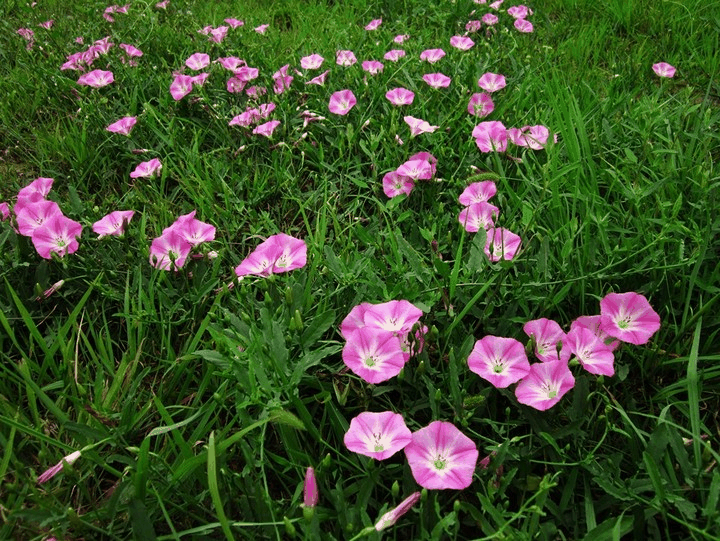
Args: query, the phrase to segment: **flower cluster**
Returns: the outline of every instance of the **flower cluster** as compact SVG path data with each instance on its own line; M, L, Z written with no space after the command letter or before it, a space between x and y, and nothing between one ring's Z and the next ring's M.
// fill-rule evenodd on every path
M163 230L161 236L153 239L150 249L150 264L161 270L177 270L183 267L192 249L202 243L214 240L216 231L215 227L195 218L196 210L177 218L173 224Z
M427 152L421 152L412 156L395 170L385 174L383 178L383 191L390 199L402 194L409 195L413 189L417 180L431 180L435 175L436 171L437 159L431 154Z

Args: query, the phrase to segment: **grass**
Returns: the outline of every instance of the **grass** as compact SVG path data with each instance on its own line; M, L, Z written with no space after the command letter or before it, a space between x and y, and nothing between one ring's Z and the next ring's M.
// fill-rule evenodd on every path
M448 39L491 8L464 0L451 3L379 1L223 2L171 1L166 12L137 1L111 25L103 20L104 3L47 1L34 7L12 0L0 8L0 177L0 201L13 202L18 190L40 175L56 179L49 197L84 228L77 253L46 261L7 221L0 224L0 489L1 539L26 539L353 539L418 487L401 452L383 463L349 452L342 443L351 419L363 411L395 410L414 432L436 419L455 423L491 461L466 490L423 490L420 502L392 528L366 537L406 539L714 539L720 536L718 419L720 372L718 169L720 159L719 2L550 0L532 5L534 34L518 34L502 6L498 26L471 36L477 44L467 53L450 48ZM596 377L574 366L575 389L545 413L520 405L511 390L496 390L466 368L475 341L489 334L526 340L521 325L534 318L553 318L565 328L579 315L596 314L607 292L642 292L662 319L662 327L647 345L618 349L614 377ZM354 305L406 299L423 310L422 323L430 328L425 349L395 379L373 386L344 369L339 325ZM198 50L215 57L235 55L260 68L259 84L272 87L271 73L317 51L331 70L325 87L305 86L299 74L285 95L268 94L281 125L269 141L227 122L246 108L246 96L227 93L224 69L212 64L207 84L177 102L168 93L173 71ZM487 118L512 126L544 124L560 141L539 152L511 146L507 153L480 153L470 134L479 121L465 112L479 76L488 71L505 74L508 87L492 96L496 110ZM468 234L457 221L459 193L475 178L495 180L500 224L522 236L522 250L514 260L491 263L483 253L484 233ZM209 246L219 257L191 260L178 272L157 271L148 263L150 242L180 215L192 211L218 230ZM290 273L235 282L233 269L264 239L279 231L307 241L307 265ZM59 71L67 56L108 35L113 43L131 43L144 52L136 69L121 63L117 46L92 66L114 71L115 84L96 90L77 85L77 72ZM420 182L409 197L389 199L382 193L381 177L421 150L438 157L438 182ZM408 55L376 76L333 64L336 49L353 49L359 60L380 58L390 48L403 48ZM115 209L137 210L123 237L95 239L90 224ZM303 476L308 465L317 471L320 499L311 521L303 520ZM246 21L219 45L195 31L230 16ZM327 112L331 92L351 88L359 101L346 117ZM37 484L37 475L77 449L83 457L46 483ZM396 85L415 91L415 102L403 110L389 104L383 94ZM157 179L129 179L138 163L158 156L164 165ZM412 139L402 117L409 113L441 128ZM104 128L125 114L139 117L128 139ZM420 76L436 70L453 78L449 89L434 91ZM448 55L433 67L417 60L424 48L443 47ZM679 68L674 79L659 79L650 66L664 60ZM328 118L303 126L299 113L306 108ZM32 50L16 32L23 26L36 31ZM42 292L61 279L64 286L42 301ZM362 26L382 16L382 27L367 33ZM400 32L412 37L399 47L391 39ZM264 22L271 25L264 37L251 30ZM36 25L55 18L50 31Z

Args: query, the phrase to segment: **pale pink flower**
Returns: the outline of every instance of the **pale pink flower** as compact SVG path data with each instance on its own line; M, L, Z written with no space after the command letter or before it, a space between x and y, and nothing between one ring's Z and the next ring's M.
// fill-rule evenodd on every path
M379 518L375 525L375 530L379 532L384 530L394 525L400 517L409 511L417 502L421 496L421 492L415 492L404 500L396 507L386 513Z
M209 35L213 28L212 26L206 26L201 29L197 31L199 33L203 35Z
M362 327L350 333L342 352L342 359L346 366L354 373L369 383L376 384L386 381L399 374L408 358L403 352L399 338L393 332L376 328Z
M156 268L162 270L177 270L183 267L193 246L177 231L173 228L169 228L167 232L156 238L152 241L150 249L150 264Z
M497 193L496 184L492 181L483 181L470 184L462 193L457 200L464 206L469 206L475 203L486 202Z
M139 57L143 56L143 52L134 46L130 44L121 43L119 46L125 52L128 57L133 58Z
M564 344L586 370L592 374L599 375L613 376L615 372L614 369L614 356L612 350L599 339L592 330L579 326L577 326L569 331L566 337Z
M412 137L419 135L423 133L432 133L440 127L431 125L426 121L421 119L410 116L405 116L404 120L410 128Z
M430 180L433 175L432 167L429 161L424 159L414 159L407 161L397 168L396 172L400 175L408 177L414 180Z
M125 227L133 217L135 212L136 211L114 211L92 224L92 229L98 236L98 238L102 238L106 236L121 236L124 232Z
M324 61L324 59L321 55L317 54L313 54L308 56L301 58L300 64L303 69L319 69Z
M65 280L60 280L52 285L52 286L43 292L42 295L39 295L34 299L39 302L43 300L47 299L51 296L56 292L62 288L65 283Z
M506 81L504 76L500 74L496 74L488 72L483 74L478 81L478 86L484 90L491 93L498 91L506 86Z
M639 345L647 343L660 327L661 323L659 315L653 310L648 301L644 296L634 292L625 293L611 293L605 296L600 302L601 314L601 329L607 334L624 342Z
M252 133L254 134L261 135L267 137L271 137L276 128L282 123L278 120L273 120L259 125L253 129Z
M234 76L228 79L226 83L226 88L229 93L241 93L244 89L247 84L247 82L240 79Z
M125 14L127 14L130 6L131 5L127 4L119 8L118 6L116 9L116 13Z
M250 86L245 91L247 96L256 99L266 94L267 94L267 88L260 86Z
M273 77L274 81L273 91L276 95L280 95L290 88L290 85L294 79L293 77L288 75L284 76L280 75L281 76Z
M239 115L235 116L229 123L230 127L231 126L235 125L243 127L248 127L257 122L260 118L260 111L256 108L250 108L244 112Z
M402 194L409 195L415 186L414 181L408 177L399 175L395 170L384 175L383 180L383 191L387 197L392 198Z
M467 32L476 32L480 30L483 23L479 20L471 20L467 22L465 28Z
M365 26L365 30L369 31L376 30L382 23L382 19L376 19L371 21Z
M234 75L237 78L245 82L249 82L255 79L259 76L259 69L245 65L235 70Z
M493 112L494 108L494 104L490 95L483 92L483 93L473 93L468 104L468 113L475 116L482 118Z
M357 101L351 90L348 89L335 92L331 95L329 103L329 109L332 114L345 115L356 105Z
M484 250L485 253L491 261L496 262L502 260L512 260L515 256L520 247L521 239L518 235L504 228L496 228L488 230Z
M357 61L357 59L352 51L346 50L338 50L336 53L336 62L338 65L348 67L354 65Z
M404 334L408 333L419 320L423 313L422 311L407 300L394 300L383 303L367 306L364 311L363 318L365 325L375 329L381 329L390 332Z
M491 9L498 10L502 4L503 4L504 0L497 0L488 5Z
M81 36L79 36L74 39L75 43L80 44L84 44L84 38Z
M393 43L401 44L408 40L410 36L407 34L399 34L401 35L396 35L393 39Z
M432 49L424 50L420 55L420 60L429 62L430 63L434 63L438 61L443 58L447 54L443 50L438 48L439 49Z
M208 54L204 53L197 52L192 55L185 60L185 65L192 70L198 71L203 69L210 64L210 58Z
M92 47L93 51L98 54L107 54L109 50L113 45L110 41L110 36L106 36L106 37L95 41Z
M410 443L412 439L411 432L407 427L401 415L390 411L382 412L363 412L352 419L349 428L344 437L344 443L348 450L379 460L385 460L401 450Z
M506 128L500 121L485 121L477 125L473 130L472 135L475 139L477 147L483 152L504 152L507 147L508 137Z
M418 160L425 160L429 162L431 169L431 174L433 177L436 173L437 159L433 155L428 152L423 151L415 154L409 157L407 161Z
M244 60L237 57L231 56L229 57L220 57L215 61L219 63L226 69L234 72L240 68L247 65L245 60Z
M471 38L464 36L454 36L450 38L450 45L453 47L458 49L462 51L466 51L474 46L474 42Z
M159 9L166 9L169 4L169 0L162 0L162 1L155 4L155 7Z
M406 52L404 50L394 49L385 53L384 58L389 61L396 62L402 57L406 56Z
M431 73L423 75L422 79L430 86L435 89L446 88L451 84L451 78L441 73Z
M514 27L519 31L523 33L532 33L534 30L533 24L525 19L519 18L514 21Z
M54 20L49 20L38 24L38 26L48 30L51 29L54 23Z
M223 21L228 24L231 28L236 29L236 28L244 26L244 21L234 18L227 18Z
M311 84L315 85L324 86L325 80L328 74L329 74L329 70L326 70L326 71L312 79L306 82L307 85Z
M407 89L401 87L397 87L392 89L385 94L386 99L387 99L394 105L399 106L412 104L415 96L413 92Z
M516 19L526 19L528 15L532 15L533 11L524 5L516 5L518 6L513 6L507 9L507 14L511 16Z
M526 322L523 327L525 334L533 339L535 346L534 350L537 357L544 362L559 360L566 362L569 360L571 354L569 349L565 346L566 336L557 322L545 318L541 318ZM562 346L559 355L557 349Z
M523 344L512 338L497 337L488 335L476 342L473 349L468 358L468 365L470 370L489 382L496 388L505 388L526 376L530 371L530 365Z
M60 214L55 214L44 222L32 232L32 241L39 255L46 259L51 259L51 254L54 253L61 257L77 251L79 244L77 239L81 236L82 228L81 224Z
M577 327L583 327L592 331L611 351L616 349L620 345L620 341L609 335L601 328L601 315L594 315L592 316L580 316L571 322L571 331Z
M460 213L458 219L466 231L474 233L482 229L488 230L494 228L496 219L499 213L499 209L493 205L487 202L478 202L465 207Z
M204 72L191 77L191 81L193 85L203 86L208 78L210 73Z
M283 273L305 266L307 259L307 247L304 241L282 233L271 236L257 247L235 270L236 275L241 278L247 275L267 276L273 273Z
M418 484L427 489L465 489L471 484L479 453L474 442L452 424L448 422L434 421L424 428L412 433L412 441L404 450L413 476Z
M53 477L63 470L64 465L72 465L79 459L81 455L81 451L76 451L62 458L60 462L50 468L39 475L36 481L38 485L46 482Z
M499 20L497 16L496 15L491 13L486 13L482 18L482 22L489 26L495 25L498 21Z
M303 491L304 495L303 502L303 506L307 508L312 508L317 505L319 498L318 488L314 469L312 467L308 467L305 475Z
M27 41L29 42L29 48L31 48L32 44L34 41L34 31L31 29L25 28L21 28L17 30L17 33Z
M77 84L82 85L90 86L94 88L100 88L108 85L114 82L114 77L112 71L94 70L90 72L82 75L78 78Z
M211 29L208 36L210 42L221 43L224 39L230 27L224 25Z
M126 116L111 124L106 127L106 130L111 132L116 133L123 135L128 136L133 128L137 121L137 118L132 116Z
M259 117L263 119L267 118L276 108L275 103L267 103L259 105L257 109Z
M508 131L508 136L511 142L515 145L530 148L534 150L541 150L545 148L549 137L549 129L542 125L537 125L533 126L524 126L520 129L516 128L510 128Z
M670 78L674 77L676 71L675 67L665 62L658 62L660 63L653 64L652 68L656 75L660 77Z
M150 178L155 176L160 172L162 168L162 164L158 158L154 158L148 161L142 162L130 173L130 178Z
M555 405L575 384L575 380L568 366L567 362L558 360L549 362L537 363L531 365L529 374L522 379L514 390L518 402L532 407L541 411L545 411Z
M38 192L18 200L14 208L16 216L17 231L23 236L32 237L35 231L53 217L62 214L61 210L55 202L44 199Z
M269 28L269 24L264 24L254 28L255 32L259 33L260 34L265 34L268 28Z
M362 61L362 69L366 72L372 75L378 74L378 73L382 72L384 67L382 63L378 61L372 60Z
M309 123L316 121L321 121L327 118L315 113L308 110L304 110L300 115L303 119L303 128L306 128Z
M175 77L170 86L170 94L176 102L180 100L192 91L193 84L192 77L187 75L178 74Z

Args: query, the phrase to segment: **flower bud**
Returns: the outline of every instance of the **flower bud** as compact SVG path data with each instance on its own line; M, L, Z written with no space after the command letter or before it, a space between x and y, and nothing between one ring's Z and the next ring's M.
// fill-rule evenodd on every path
M391 493L393 497L394 498L398 498L400 489L398 481L396 481L398 480L394 481L392 486L391 489Z
M375 530L379 532L394 525L400 517L408 511L421 497L421 492L415 492L407 498L396 507L382 516L375 525Z

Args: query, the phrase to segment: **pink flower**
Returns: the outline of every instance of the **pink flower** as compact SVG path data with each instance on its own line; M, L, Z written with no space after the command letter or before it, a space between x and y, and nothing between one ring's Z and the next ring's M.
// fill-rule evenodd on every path
M659 329L661 324L659 315L654 311L644 296L634 292L625 293L611 293L605 296L600 302L601 314L601 329L607 334L624 342L639 345L647 343L652 336Z
M382 63L378 61L372 60L367 61L362 61L362 69L366 72L372 75L382 72L384 67Z
M593 374L610 376L614 376L614 356L612 350L599 339L592 330L580 326L576 326L567 334L564 344L586 370Z
M338 50L336 53L336 62L338 65L348 67L354 65L357 61L357 60L353 52L348 50Z
M228 79L226 83L226 88L229 93L241 93L244 89L247 83L238 78L233 76Z
M501 89L506 86L506 81L503 75L488 72L483 74L478 81L478 86L484 90L488 92L492 93Z
M316 121L321 121L327 119L324 117L308 110L304 110L300 115L303 119L303 128L306 128L309 123Z
M128 57L132 58L139 57L143 56L143 52L134 46L129 44L122 43L118 46L125 52Z
M105 236L121 236L124 232L125 227L133 217L135 212L130 210L131 211L116 211L112 212L93 224L92 229L98 236L98 238L102 238Z
M150 249L150 264L156 268L162 270L178 270L183 267L188 256L193 247L191 243L187 241L181 233L174 228L171 227L159 237L153 239Z
M197 31L199 33L203 35L209 35L213 28L212 26L206 26L201 29Z
M467 32L476 32L480 30L483 23L479 20L471 20L467 22L465 28Z
M303 69L317 69L321 66L324 61L324 59L321 55L317 54L313 54L308 56L303 57L300 62Z
M221 57L217 58L216 62L221 63L222 67L226 69L234 72L240 68L247 65L245 61L237 57L232 56L228 57Z
M520 247L521 239L518 235L504 228L495 228L487 231L486 243L484 249L485 253L491 261L496 262L502 259L507 260L512 260L515 256Z
M325 80L328 74L329 74L329 70L326 70L326 71L312 79L306 82L307 85L312 84L317 85L324 86Z
M227 18L223 21L228 24L231 28L236 29L236 28L244 26L244 21L234 18Z
M425 160L429 162L431 169L431 176L434 176L436 172L437 159L433 155L428 152L419 152L409 157L407 161L418 160Z
M79 459L81 455L81 451L76 451L61 459L61 461L39 475L36 482L40 484L44 483L59 473L63 469L64 465L72 465Z
M389 411L374 413L365 411L352 419L349 428L344 437L344 444L350 451L379 460L387 459L408 445L412 439L411 433L404 422L402 415Z
M394 300L383 303L367 306L364 312L363 317L364 324L375 329L381 329L390 332L404 334L408 333L419 320L423 313L422 311L407 300Z
M192 55L186 59L185 64L190 69L198 71L203 69L210 64L210 58L208 54L197 52Z
M546 146L549 136L549 129L542 125L537 125L533 126L525 126L519 129L515 128L508 129L508 136L511 142L518 146L526 147L535 150L542 150Z
M365 26L365 30L369 31L376 30L382 23L382 19L376 19L371 21Z
M256 99L266 94L267 94L267 88L262 86L251 86L246 89L246 96Z
M191 76L177 74L174 79L170 86L170 91L171 95L175 101L178 101L184 97L192 91L193 84Z
M305 266L307 259L307 247L304 241L282 233L271 236L257 247L234 271L239 278L250 274L262 276L267 276L272 273L284 273Z
M17 33L22 37L29 42L33 42L34 40L34 31L31 29L25 28L21 28L17 30Z
M265 34L268 28L269 28L269 24L264 24L254 28L255 32L256 32L260 34Z
M495 10L498 10L502 4L503 4L504 0L497 0L488 5L490 6L489 7Z
M60 207L53 201L46 200L38 193L19 198L14 208L16 216L17 230L22 236L32 237L35 231L53 217L62 214Z
M195 218L196 212L194 209L192 212L178 217L173 224L163 230L161 235L166 235L171 231L177 232L187 242L193 247L205 242L213 241L215 237L216 228L210 224L201 221Z
M459 203L465 206L469 206L475 203L487 201L497 193L496 184L492 181L484 181L480 182L476 182L469 185L458 198Z
M55 214L44 222L32 232L32 241L39 255L46 259L51 259L51 253L55 253L62 257L67 254L76 252L79 247L77 239L81 236L82 228L81 224L60 214Z
M528 8L524 5L516 5L518 6L513 6L507 9L507 14L511 16L516 19L525 19L528 15L532 15L532 10Z
M535 344L535 354L541 361L546 362L561 360L567 363L571 354L569 349L565 347L566 336L557 322L544 318L529 321L524 324L523 329L526 335L532 338ZM563 346L558 356L558 344Z
M122 135L128 136L133 128L137 121L136 117L131 116L127 116L107 126L106 130L114 133L118 133Z
M435 89L446 88L451 84L451 78L441 73L431 73L423 75L423 80L430 86Z
M150 160L145 162L141 162L130 175L131 178L149 178L153 177L160 172L162 168L162 164L158 158L154 158Z
M234 72L234 76L239 79L245 82L248 82L255 79L259 76L259 69L247 66L242 66Z
M575 384L575 380L565 361L558 361L531 364L529 374L522 379L514 390L518 402L532 407L541 411L545 411L555 405Z
M399 34L401 35L396 35L393 39L393 43L401 44L408 40L410 36L407 34Z
M39 177L26 186L20 189L18 193L18 204L24 199L29 198L37 194L44 198L48 195L52 187L54 180L53 178ZM19 212L16 203L15 212Z
M265 123L261 124L254 128L252 132L253 134L262 135L266 137L271 137L275 129L282 123L278 120L273 120Z
M48 30L51 29L54 23L54 20L49 20L42 23L39 23L38 26Z
M415 186L414 181L408 177L399 175L395 170L384 175L383 180L383 191L388 198L392 198L402 194L409 195Z
M472 135L475 138L477 147L483 152L494 152L492 151L502 152L506 151L508 138L507 131L504 125L498 121L485 121L477 125L473 130Z
M108 85L114 82L114 77L112 71L94 70L90 72L82 75L78 78L77 84L82 85L90 86L94 88L100 88Z
M162 1L155 4L155 7L159 9L166 9L169 4L169 0L162 0Z
M429 161L424 159L416 159L412 160L409 160L402 164L396 171L399 175L411 178L413 180L430 180L433 175L432 167Z
M653 64L652 68L656 75L660 77L670 78L674 77L676 71L675 67L665 62L658 62L660 63Z
M466 51L474 46L474 42L471 38L463 36L454 36L450 38L450 45L462 51Z
M265 119L275 110L276 106L273 102L259 105L257 109L260 118Z
M523 33L532 33L534 29L532 23L522 18L519 18L514 21L514 27L519 31Z
M414 478L419 485L427 489L465 489L471 484L479 453L474 442L449 422L435 421L424 428L412 433L412 441L404 450Z
M229 26L220 26L210 30L209 35L209 41L216 43L221 43L224 39L229 29Z
M205 72L203 72L191 77L191 81L193 85L203 86L209 76L209 73Z
M405 56L406 56L406 52L404 50L394 49L385 53L384 58L385 59L389 61L396 62L401 58Z
M476 342L474 347L468 358L468 363L470 370L489 382L496 388L505 388L526 376L530 371L530 365L523 344L512 338L507 338L492 336L486 336Z
M308 467L306 471L304 483L304 496L303 505L307 508L312 508L317 505L319 498L317 483L314 470L312 467Z
M410 116L405 116L404 121L409 125L411 132L411 136L415 136L419 135L423 133L433 133L440 126L434 126L430 125L427 121L417 118Z
M594 315L592 316L580 316L571 322L571 331L578 327L586 328L592 331L598 339L602 341L611 351L616 349L620 345L620 341L612 337L602 330L601 325L601 315Z
M7 202L4 202L0 203L0 221L4 221L8 219L10 216L10 208Z
M408 358L403 352L400 340L392 331L368 327L362 327L350 333L342 352L342 359L346 366L354 373L369 383L376 384L386 381L399 374Z
M294 79L294 77L288 75L284 76L280 76L274 77L274 83L273 90L275 94L279 95L283 93L290 88L290 85Z
M401 87L397 87L392 89L385 94L386 99L387 99L394 105L399 106L412 104L415 96L413 92L407 89Z
M345 115L356 105L357 101L352 91L347 89L335 92L331 95L329 103L329 109L332 114Z
M379 518L375 525L375 530L379 532L393 526L401 516L408 512L417 502L421 496L421 492L414 492L396 507L386 513Z
M491 13L486 13L482 18L482 22L489 26L495 25L498 21L498 17L495 15Z
M493 205L486 202L477 202L465 207L459 214L458 220L468 232L477 232L481 229L492 229L495 225L495 220L499 213L499 209Z
M438 61L444 57L446 53L441 49L430 49L423 51L420 55L420 60L426 61L430 63L434 63Z
M230 127L231 126L235 125L243 127L249 127L260 119L260 111L256 108L248 109L243 113L234 117L229 123Z
M494 104L490 96L485 93L474 93L471 97L468 104L468 113L475 116L482 117L488 116L494 109Z

